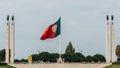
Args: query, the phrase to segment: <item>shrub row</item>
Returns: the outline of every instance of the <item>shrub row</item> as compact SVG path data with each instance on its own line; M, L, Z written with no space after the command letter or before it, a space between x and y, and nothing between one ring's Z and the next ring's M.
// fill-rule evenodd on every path
M5 65L7 65L7 63L0 63L0 66Z
M115 62L111 64L117 65L120 65L120 62Z

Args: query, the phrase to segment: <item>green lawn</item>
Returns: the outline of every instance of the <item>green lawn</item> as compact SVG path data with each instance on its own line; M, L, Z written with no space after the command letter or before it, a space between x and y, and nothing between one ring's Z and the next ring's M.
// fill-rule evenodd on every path
M111 65L109 66L103 68L120 68L120 65Z
M5 66L0 66L0 68L16 68L8 65L3 65Z

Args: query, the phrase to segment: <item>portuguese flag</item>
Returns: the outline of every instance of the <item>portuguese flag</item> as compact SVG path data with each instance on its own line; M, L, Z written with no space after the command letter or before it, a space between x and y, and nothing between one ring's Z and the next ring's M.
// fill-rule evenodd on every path
M55 23L48 26L43 32L40 38L41 40L50 39L57 37L59 34L60 36L61 30L61 23L60 25L61 21L61 18L59 18Z

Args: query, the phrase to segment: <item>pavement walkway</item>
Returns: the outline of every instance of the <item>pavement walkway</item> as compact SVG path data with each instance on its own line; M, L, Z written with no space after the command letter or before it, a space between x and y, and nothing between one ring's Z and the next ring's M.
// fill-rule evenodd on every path
M85 64L81 63L60 63L62 64L56 63L45 63L41 64L9 64L9 65L19 68L102 68L106 66L111 65L111 63L83 63Z

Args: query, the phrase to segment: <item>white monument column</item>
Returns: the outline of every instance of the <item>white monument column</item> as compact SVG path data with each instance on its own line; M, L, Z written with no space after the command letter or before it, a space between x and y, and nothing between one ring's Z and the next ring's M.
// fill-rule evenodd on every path
M114 37L115 39L114 34L114 21L113 23L114 18L112 14L111 18L112 24L111 22L112 26L111 25L112 32L111 30L112 36L111 35L112 44L111 42L112 48L112 58L111 56L112 62L115 62L115 47L114 40L115 42Z
M109 16L107 14L106 20L107 18L106 29L106 63L110 63L111 60L109 59L111 58L110 55L110 27L109 20Z
M10 63L14 63L14 53L15 55L14 51L15 47L14 49L15 41L14 43L15 39L15 25L14 20L14 16L12 16L11 29L11 56Z
M6 31L6 51L5 55L6 53L6 58L5 59L6 63L9 63L10 59L9 60L10 56L10 27L9 16L7 16Z

